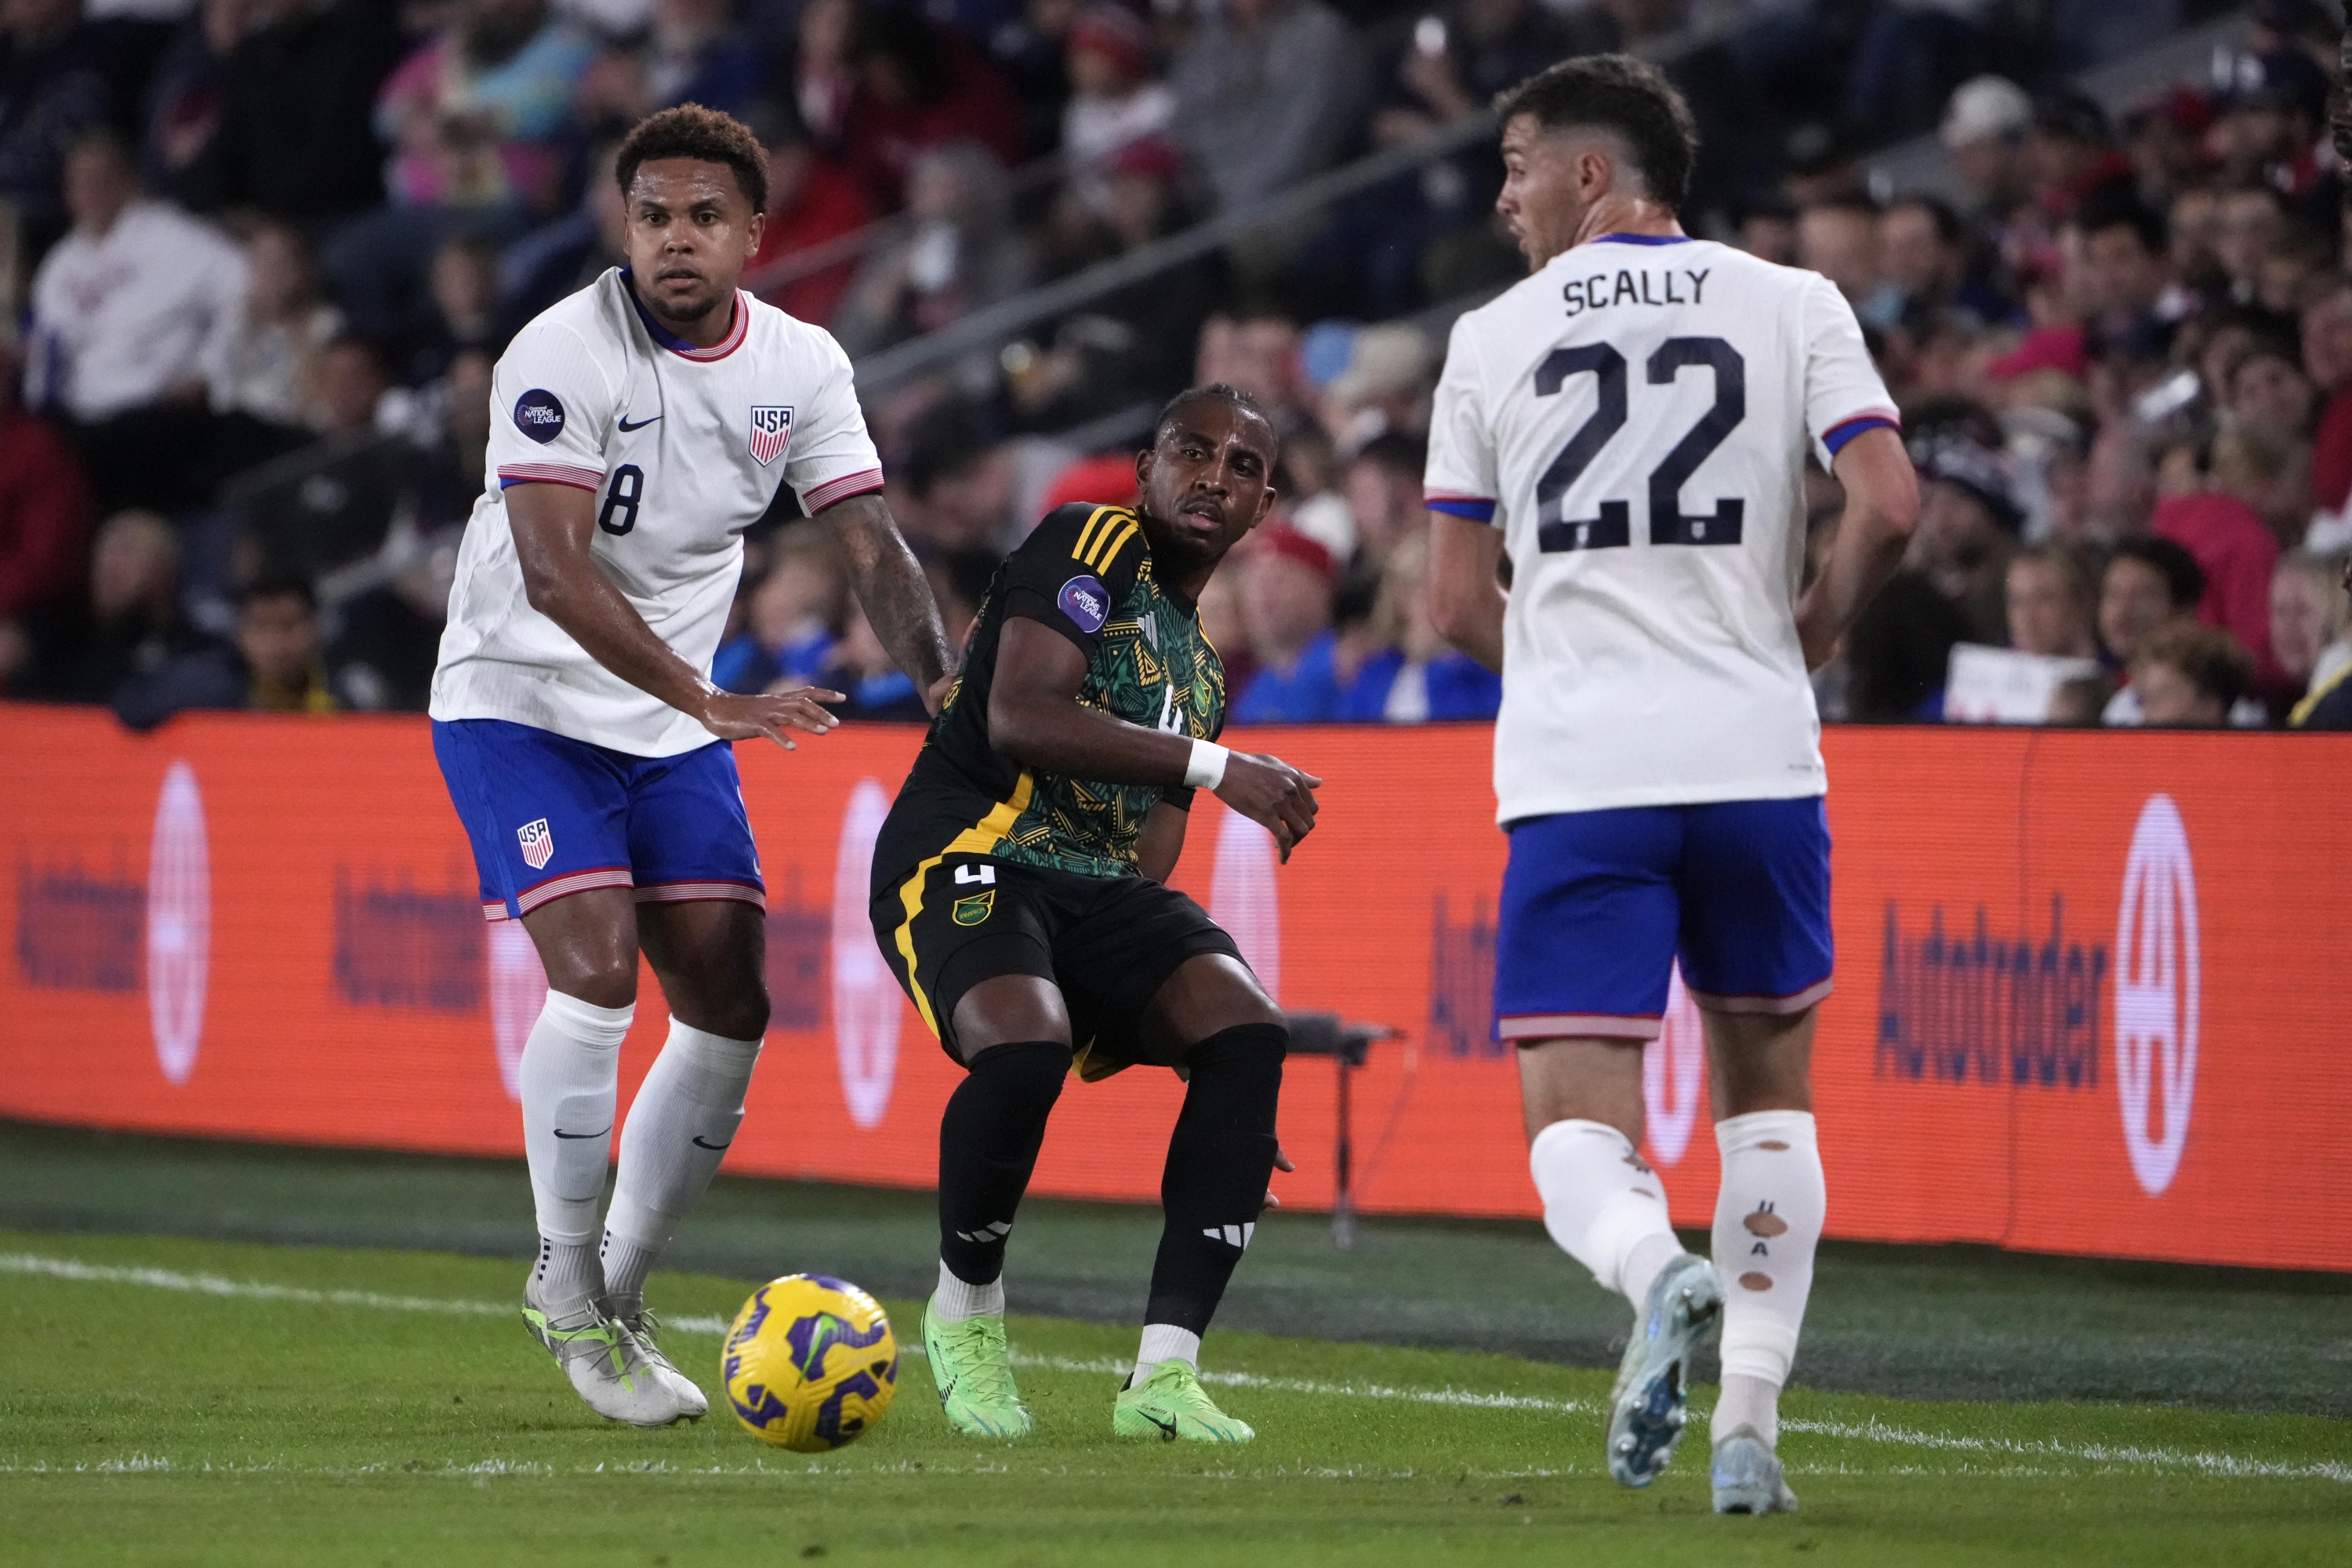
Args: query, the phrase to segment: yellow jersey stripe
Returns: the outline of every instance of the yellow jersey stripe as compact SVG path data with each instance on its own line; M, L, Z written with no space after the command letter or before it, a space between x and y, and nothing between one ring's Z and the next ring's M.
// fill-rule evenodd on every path
M1082 527L1072 552L1074 558L1084 561L1092 534L1107 509L1098 507L1093 510Z
M1099 544L1088 563L1097 574L1107 573L1111 563L1139 529L1139 522L1129 518L1124 528L1114 533L1111 527L1106 527L1104 534L1108 540L1108 544Z
M905 963L909 990L922 1019L937 1038L944 1036L928 996L917 978L917 960L911 933L912 926L923 906L923 889L927 876L950 854L986 854L1010 829L1027 806L1034 794L1034 778L1024 769L1013 792L971 828L964 830L938 854L921 862L898 890L905 919L895 933L895 943Z

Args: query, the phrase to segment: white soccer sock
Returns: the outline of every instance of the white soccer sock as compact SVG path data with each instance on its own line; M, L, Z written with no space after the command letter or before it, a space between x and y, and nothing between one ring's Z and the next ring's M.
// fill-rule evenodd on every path
M640 1309L646 1278L674 1236L677 1226L706 1192L740 1124L744 1098L762 1042L734 1040L688 1026L672 1016L668 1038L635 1097L622 1137L618 1173L606 1224L604 1279L607 1300L616 1315L629 1316Z
M979 1316L1002 1316L1005 1304L1002 1276L982 1286L961 1279L943 1261L940 1264L939 1281L929 1307L934 1316L946 1322L961 1322Z
M634 1016L634 1007L603 1008L551 990L527 1041L518 1074L527 1157L542 1246L533 1281L542 1305L563 1315L600 1293L603 1282L595 1251L597 1208L610 1156L621 1044Z
M1559 1246L1591 1271L1596 1282L1628 1298L1638 1309L1663 1268L1684 1252L1672 1229L1662 1182L1622 1131L1598 1121L1563 1120L1544 1128L1530 1150L1530 1170L1544 1204L1546 1228Z
M1725 1298L1721 1335L1723 1394L1713 1418L1713 1434L1718 1439L1742 1425L1755 1426L1769 1443L1777 1438L1777 1399L1791 1368L1811 1281L1815 1254L1824 1223L1827 1196L1811 1113L1772 1110L1730 1118L1716 1124L1722 1173L1713 1232L1713 1257Z
M1136 1386L1150 1377L1160 1362L1180 1361L1197 1368L1201 1342L1200 1334L1169 1324L1147 1324L1142 1331L1138 1362L1129 1386Z

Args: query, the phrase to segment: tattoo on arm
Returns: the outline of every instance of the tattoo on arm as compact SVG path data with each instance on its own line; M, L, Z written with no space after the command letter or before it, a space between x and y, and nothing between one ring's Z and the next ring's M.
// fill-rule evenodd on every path
M878 492L845 499L820 514L843 551L853 587L880 642L920 691L927 691L950 668L950 659L939 611L928 581Z

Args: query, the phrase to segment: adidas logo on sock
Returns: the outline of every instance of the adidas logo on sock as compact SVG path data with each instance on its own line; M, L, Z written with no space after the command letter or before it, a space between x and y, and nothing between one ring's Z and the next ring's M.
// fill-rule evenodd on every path
M1244 1225L1205 1227L1201 1234L1213 1240L1220 1240L1239 1249L1245 1249L1255 1232L1255 1221Z

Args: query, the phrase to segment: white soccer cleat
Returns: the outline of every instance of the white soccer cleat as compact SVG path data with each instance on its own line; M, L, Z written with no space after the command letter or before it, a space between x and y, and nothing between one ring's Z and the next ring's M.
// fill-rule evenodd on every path
M1714 1510L1720 1514L1758 1514L1798 1510L1800 1501L1785 1483L1783 1464L1754 1426L1742 1425L1715 1445L1710 1470Z
M1637 1489L1648 1486L1667 1467L1686 1423L1686 1368L1690 1352L1720 1315L1722 1293L1710 1262L1686 1253L1669 1264L1654 1282L1635 1323L1612 1394L1605 1453L1611 1475L1622 1486Z
M617 1320L635 1337L656 1376L668 1383L680 1404L683 1420L697 1421L706 1414L709 1405L706 1395L691 1379L680 1371L658 1347L659 1321L650 1309L641 1309L636 1314Z
M707 1404L695 1390L697 1407L690 1410L677 1385L686 1381L664 1362L648 1356L645 1344L623 1321L609 1317L594 1303L561 1317L551 1317L531 1301L527 1289L523 1315L533 1336L552 1354L584 1403L600 1415L638 1426L659 1427L701 1414Z

